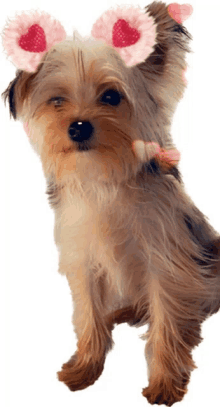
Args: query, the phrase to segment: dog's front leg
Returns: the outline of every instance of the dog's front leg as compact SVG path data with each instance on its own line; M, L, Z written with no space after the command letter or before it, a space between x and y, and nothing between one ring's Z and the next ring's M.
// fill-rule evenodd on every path
M166 291L156 276L151 283L150 324L146 337L148 340L146 347L146 355L149 371L149 386L143 390L143 394L151 404L164 404L171 407L175 402L181 401L187 391L187 385L189 381L191 372L196 368L191 353L193 347L198 345L202 339L200 335L201 331L200 323L196 313L196 306L192 302L195 312L194 318L193 311L190 315L190 301L187 305L187 294L184 299L178 298L179 293L175 293L172 298L172 289ZM189 315L187 320L187 311Z
M74 307L73 322L78 341L78 348L76 352L68 362L62 366L62 371L58 373L59 380L64 382L68 386L70 390L74 391L83 389L93 384L98 379L102 372L104 365L105 358L107 351L112 347L111 329L110 325L106 323L103 313L103 308L101 302L100 294L92 272L87 270L83 266L67 274L67 278L71 289L74 303Z

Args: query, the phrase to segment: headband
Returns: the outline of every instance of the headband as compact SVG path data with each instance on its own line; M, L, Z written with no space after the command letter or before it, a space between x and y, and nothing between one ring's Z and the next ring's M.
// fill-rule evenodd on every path
M116 49L128 67L133 66L144 61L151 53L156 42L156 25L153 18L138 7L126 7L122 6L105 12L96 22L93 26L91 33L94 38L100 40ZM3 32L3 46L8 56L17 68L30 72L35 72L42 59L43 55L51 49L56 44L65 40L67 35L63 27L60 22L54 19L48 14L44 12L33 11L28 13L23 13L17 16L7 24ZM192 12L192 6L186 4L182 5L173 3L168 6L168 13L174 20L180 24L188 18Z

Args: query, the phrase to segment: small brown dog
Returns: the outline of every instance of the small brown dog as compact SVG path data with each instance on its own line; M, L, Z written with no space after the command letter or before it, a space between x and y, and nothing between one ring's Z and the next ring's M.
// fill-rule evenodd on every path
M19 70L15 79L4 93L5 100L9 101L11 114L28 124L30 142L40 156L47 181L50 204L55 212L55 240L60 254L59 271L67 277L71 289L74 305L73 322L78 340L78 348L74 356L63 366L57 377L73 391L85 388L95 382L102 372L106 355L112 346L112 331L114 324L124 322L138 326L148 324L146 351L149 373L149 386L143 390L143 394L151 404L165 404L169 406L183 398L191 372L195 367L191 353L193 348L201 342L201 322L220 309L220 237L186 194L177 165L168 163L158 155L144 163L135 152L135 141L154 142L167 151L174 148L169 134L173 112L185 89L182 73L186 66L185 57L190 36L186 29L171 16L166 5L161 2L154 2L146 8L146 13L155 20L157 39L153 50L145 60L133 66L127 66L115 48L99 41L74 39L62 41L44 54L35 73Z

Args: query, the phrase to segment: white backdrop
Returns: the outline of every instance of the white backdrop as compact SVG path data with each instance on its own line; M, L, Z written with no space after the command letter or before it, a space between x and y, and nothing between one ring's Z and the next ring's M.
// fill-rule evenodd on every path
M2 375L1 386L0 405L4 407L34 407L63 406L67 407L92 405L109 407L122 405L140 407L148 404L141 394L142 388L147 386L147 372L144 354L144 342L138 337L145 329L130 328L124 325L117 327L113 334L115 346L107 358L103 374L97 382L86 390L71 393L66 386L57 380L56 373L75 351L76 341L71 324L72 308L70 293L66 280L57 273L58 257L53 238L53 213L49 207L45 193L46 184L42 173L40 161L29 145L27 138L20 123L9 119L8 109L0 102L1 122L3 126L1 133L1 212L2 265L0 274L1 328L1 357L0 370ZM193 52L188 58L189 67L187 73L188 87L175 115L172 130L173 137L182 156L180 166L187 190L196 204L209 218L213 226L220 232L219 155L220 142L219 119L219 96L220 90L219 67L219 21L220 5L219 0L199 1L190 0L195 12L185 24L194 39L191 45ZM204 340L193 352L195 362L198 367L192 374L187 394L181 403L182 407L189 407L217 406L219 401L220 329L220 312L205 322L202 329ZM69 35L76 29L83 35L88 35L94 22L108 8L117 4L128 4L123 1L119 2L95 0L91 2L83 0L75 2L64 0L60 2L36 0L8 0L1 6L0 21L0 31L4 27L6 19L14 16L17 11L36 9L44 10L60 20ZM4 91L15 75L15 67L6 59L1 46L0 59L1 74L0 79L0 93ZM130 0L129 4L146 6L145 1L134 2Z

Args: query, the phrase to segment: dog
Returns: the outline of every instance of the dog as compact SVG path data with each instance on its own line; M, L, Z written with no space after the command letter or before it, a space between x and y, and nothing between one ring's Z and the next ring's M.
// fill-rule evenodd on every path
M150 55L143 61L131 67L126 65L116 49L94 38L82 39L78 36L58 43L46 52L34 73L19 69L15 79L10 83L3 96L9 103L10 112L14 119L20 119L28 132L30 143L40 157L47 182L47 192L50 204L55 213L55 240L59 253L59 272L66 276L71 290L74 306L73 323L77 337L77 350L57 375L72 391L83 389L93 384L101 376L107 352L113 347L112 332L115 324L126 323L137 327L147 325L145 355L147 360L149 385L141 392L151 404L164 404L170 406L184 397L191 373L196 368L191 352L201 341L201 323L220 309L220 237L186 193L177 162L167 162L159 155L140 157L135 146L137 139L143 143L157 143L165 152L175 149L170 133L173 114L186 86L182 74L187 65L185 59L192 38L185 27L170 15L167 5L162 2L154 2L146 7L145 12L155 21L157 40Z

